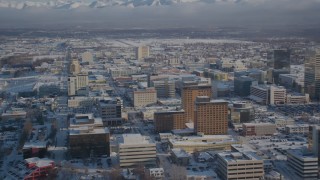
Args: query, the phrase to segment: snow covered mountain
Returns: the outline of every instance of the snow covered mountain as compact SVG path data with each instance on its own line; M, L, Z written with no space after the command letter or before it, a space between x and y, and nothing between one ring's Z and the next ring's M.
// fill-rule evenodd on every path
M178 4L189 3L207 3L228 2L235 3L248 1L250 0L0 0L0 8L11 8L16 9L35 8L33 7L39 8L62 9L74 9L82 7L93 8L100 8L116 6L132 7L147 6L158 6Z

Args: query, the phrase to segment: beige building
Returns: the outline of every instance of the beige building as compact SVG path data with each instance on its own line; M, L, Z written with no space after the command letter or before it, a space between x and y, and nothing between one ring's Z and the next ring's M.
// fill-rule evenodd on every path
M262 159L255 154L251 152L246 152L242 153L238 152L225 152L221 153L218 153L217 160L218 158L218 167L217 169L218 173L223 180L231 180L246 179L257 180L261 179L264 175L264 164Z
M277 86L271 85L270 88L270 104L272 105L281 104L285 104L286 102L286 90L285 88L281 86Z
M192 136L177 138L170 138L169 141L169 145L171 148L179 148L183 149L187 152L192 153L196 150L201 151L213 151L220 150L218 151L225 150L230 150L232 144L238 144L238 141L233 138L232 136L226 135L206 135L202 136Z
M243 135L246 136L259 136L274 135L272 134L276 133L276 126L275 124L267 123L244 123L243 126Z
M195 118L194 124L195 132L198 133L202 133L206 135L220 135L227 134L228 128L228 102L219 100L210 101L210 98L207 96L199 96L196 98L195 105Z
M77 94L77 91L83 88L86 88L88 84L88 74L84 73L80 73L82 74L78 74L74 76L69 76L68 79L68 94L69 96L73 96Z
M196 85L192 86L187 86L183 87L182 92L181 98L182 102L182 106L185 111L186 121L189 122L194 122L195 112L194 113L195 105L195 101L197 96L207 96L211 98L212 97L212 93L211 86L209 85L197 86L199 85Z
M147 57L149 57L150 53L149 55L149 46L141 46L137 48L136 51L136 56L137 60L142 60Z
M155 165L156 163L156 144L149 139L148 140L149 137L142 136L139 134L123 134L122 136L118 137L118 153L119 157L120 167L130 167L140 165Z
M153 88L145 88L147 89L138 90L134 91L133 94L133 99L134 107L143 107L147 105L152 104L157 102L157 91Z
M80 73L81 71L81 67L79 61L77 59L73 59L71 64L70 67L70 73L74 75L76 75Z

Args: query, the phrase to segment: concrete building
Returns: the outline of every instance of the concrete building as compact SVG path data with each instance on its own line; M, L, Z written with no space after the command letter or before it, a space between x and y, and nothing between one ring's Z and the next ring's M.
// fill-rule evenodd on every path
M149 139L148 140L149 137L142 136L139 134L123 134L122 136L118 137L117 142L118 140L118 153L119 157L120 167L129 167L141 165L155 165L156 163L156 144Z
M83 124L82 126L71 128L69 128L69 145L68 149L70 154L73 158L85 158L98 156L105 155L110 155L110 133L108 128L97 128Z
M174 163L180 166L187 166L189 163L190 158L188 153L184 150L179 148L173 148L175 149L171 149L171 157Z
M265 105L269 103L269 88L265 85L260 85L254 84L256 85L252 85L250 91L250 99L260 104L264 104Z
M302 95L300 94L287 94L286 99L286 104L306 104L310 102L310 99L309 94Z
M295 125L286 125L285 128L285 132L288 134L308 134L309 132L309 125L307 124L297 124Z
M186 124L185 117L185 112L183 111L171 111L167 112L167 111L165 112L155 112L154 115L155 131L158 132L166 132L177 129L182 129L186 128L185 122Z
M279 85L280 83L280 75L285 74L290 74L290 70L288 69L270 69L268 70L267 71L267 82L273 84Z
M70 73L70 74L75 75L79 74L81 71L81 67L79 61L77 59L73 59L70 66L70 71L69 69Z
M165 177L165 176L164 172L165 173L163 168L150 168L146 170L148 171L147 172L150 177L158 179L161 179Z
M206 135L220 135L227 134L228 126L228 103L225 101L218 100L210 101L210 98L207 96L199 96L196 98L195 105L195 114L194 112L195 118L194 124L195 132L198 133L202 133Z
M134 107L144 107L150 104L153 104L157 102L157 91L153 88L147 88L145 89L140 89L133 92L133 101Z
M169 145L171 149L175 148L179 148L183 149L187 152L192 154L195 150L200 151L217 151L230 150L232 144L238 144L239 142L231 136L227 135L205 135L203 136L190 136L178 138L179 137L169 139Z
M152 86L156 89L157 93L157 97L160 98L174 98L175 96L175 83L176 82L167 80L164 80L160 81L153 81L152 84L153 84Z
M276 133L276 126L275 124L267 123L244 123L243 126L243 135L246 136L261 136L274 135L272 134Z
M150 56L150 52L148 51L150 51L149 46L138 46L140 47L136 48L136 56L137 60L143 60L145 58Z
M68 79L68 94L69 96L73 96L77 94L77 90L78 91L83 88L85 88L87 87L89 82L88 78L88 74L83 73L73 76L69 76Z
M317 126L313 126L312 129L312 150L315 155L319 158L319 162L318 162L320 166L320 127L319 125Z
M286 89L284 87L271 85L270 88L270 103L271 105L284 104L286 103Z
M141 68L132 66L133 67L127 67L127 66L124 68L120 67L114 68L109 68L109 72L113 78L122 77L126 77L136 73L140 72Z
M103 123L106 126L117 126L121 125L123 121L122 116L122 102L120 98L105 98L100 100L99 99L98 107L100 116L101 116Z
M320 50L316 50L309 53L308 56L305 61L305 69L304 74L305 72L304 81L304 91L309 94L311 99L319 101L320 97Z
M196 85L194 86L184 86L182 90L182 94L181 96L182 102L182 106L185 111L186 121L189 122L194 122L195 114L194 110L195 108L195 101L197 96L207 96L211 98L212 97L212 93L211 86L207 85L201 86Z
M305 180L312 179L318 179L318 171L319 173L318 166L318 157L313 154L312 152L308 152L308 151L304 149L302 150L294 149L290 150L287 150L287 160L289 165L294 171L296 175L298 175L297 179L301 179Z
M255 114L254 109L251 103L247 102L234 102L233 104L229 106L229 117L232 122L237 123L245 123L253 121L255 117Z
M223 180L228 180L249 179L261 179L264 175L264 165L263 160L254 153L250 152L242 152L244 153L236 152L226 152L222 153L217 153L218 169L217 167L218 173Z

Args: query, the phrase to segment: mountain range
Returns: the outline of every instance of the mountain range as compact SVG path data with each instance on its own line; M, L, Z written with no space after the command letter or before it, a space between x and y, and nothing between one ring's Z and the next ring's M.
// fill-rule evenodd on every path
M66 9L89 8L101 8L117 6L128 7L135 8L133 7L148 6L165 6L177 4L196 3L233 3L246 2L251 0L0 0L0 8L26 9L27 8L38 8L61 9ZM255 0L258 1L260 0Z

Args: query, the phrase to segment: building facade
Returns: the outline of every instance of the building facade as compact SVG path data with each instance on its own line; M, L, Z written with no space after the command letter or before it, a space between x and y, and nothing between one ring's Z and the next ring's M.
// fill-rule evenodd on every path
M144 107L150 104L152 104L157 102L157 91L153 88L147 88L145 89L137 90L133 92L133 99L134 107Z
M243 126L243 135L246 136L261 136L274 135L272 134L276 133L276 126L275 124L267 123L244 123Z
M306 58L305 63L305 67L304 86L304 91L309 94L311 99L319 101L320 95L320 50L316 50L318 51L314 51L310 52L308 57Z
M158 132L166 132L177 129L182 129L186 128L185 122L186 124L185 117L185 112L183 111L171 111L169 112L155 112L154 115L155 131Z
M124 134L118 138L118 153L119 157L120 167L129 167L143 165L155 165L156 161L156 144L152 142L146 137L142 136L139 134Z
M300 178L305 180L318 179L318 171L319 173L318 166L318 157L312 154L312 153L305 150L298 150L294 149L296 150L288 150L287 153L287 161L289 165Z
M236 152L226 152L222 153L218 153L217 157L218 165L218 173L223 180L228 180L249 179L261 179L264 175L264 163L262 159L254 154L255 153L247 152L242 152L244 153Z
M195 105L195 118L194 124L195 132L198 133L202 133L206 135L220 135L227 134L228 126L228 103L225 101L216 100L211 102L209 96L199 96L196 98Z
M183 87L182 92L182 97L181 95L182 101L182 106L185 112L186 121L189 122L194 122L194 117L195 117L194 113L195 105L195 101L197 96L207 96L211 98L212 97L212 93L211 86L207 85L203 86L194 85L196 86L187 86Z
M99 100L98 109L104 125L107 126L117 126L121 125L123 121L122 116L122 102L120 98L107 98Z
M175 96L175 83L176 82L167 80L164 80L160 81L153 81L153 85L155 88L157 92L157 97L160 98L174 98Z

